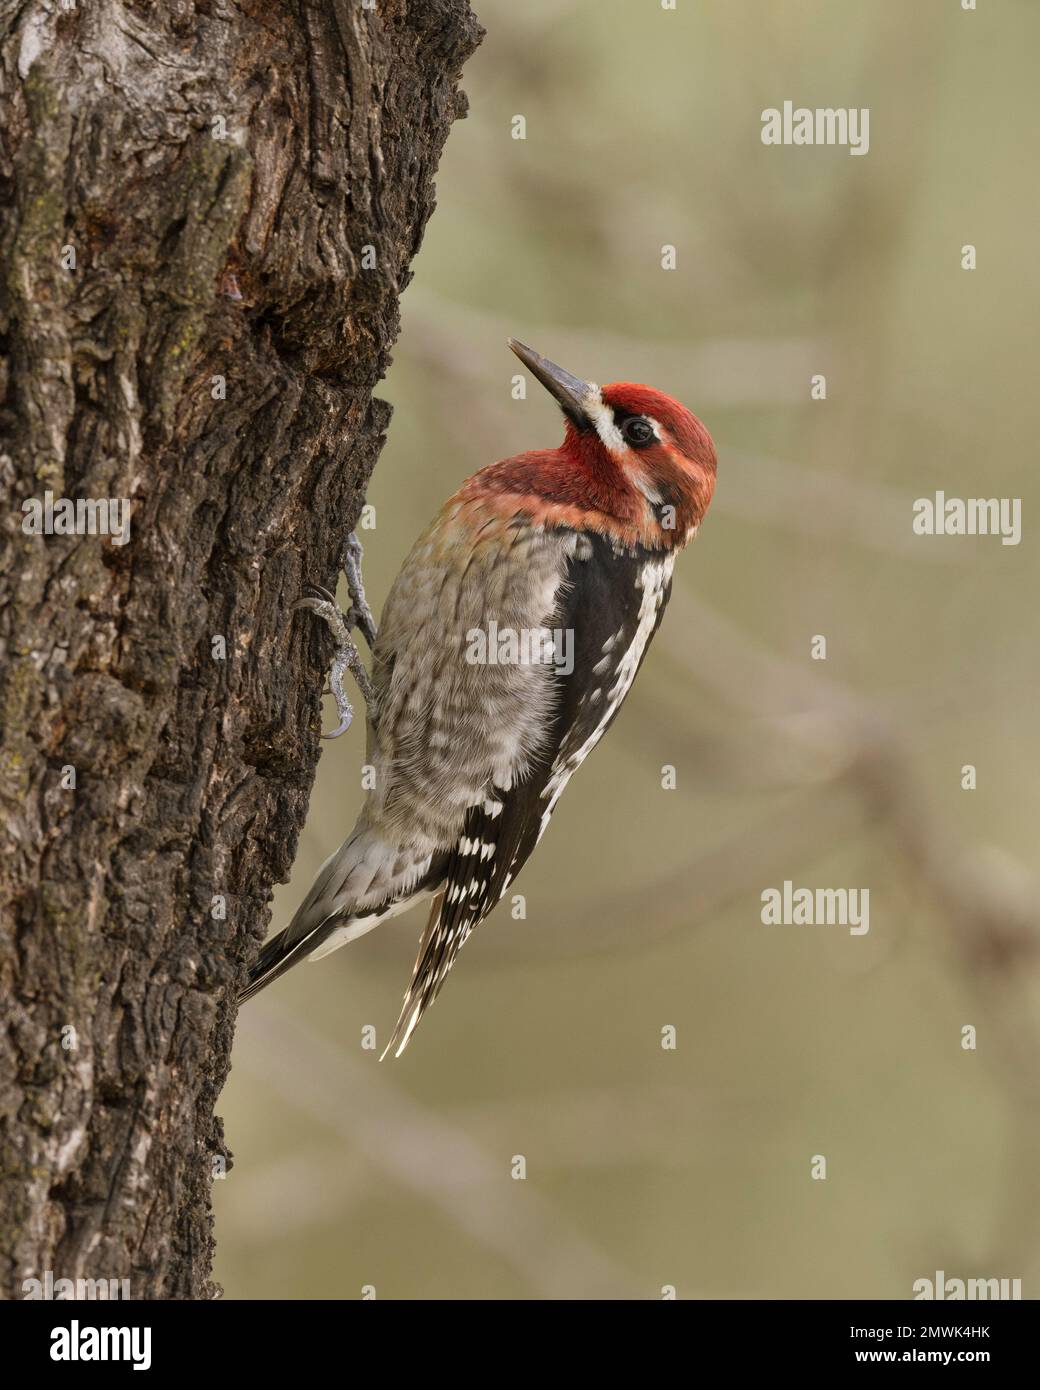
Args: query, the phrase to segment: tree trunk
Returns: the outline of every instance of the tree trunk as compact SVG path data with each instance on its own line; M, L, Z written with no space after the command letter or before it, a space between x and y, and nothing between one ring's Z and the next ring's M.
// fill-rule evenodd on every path
M0 570L0 905L0 978L5 1014L0 1056L0 1283L6 1297L23 1298L26 1279L129 1279L134 1298L211 1297L211 1180L227 1156L214 1105L227 1074L239 984L267 928L271 885L289 874L318 759L322 673L332 646L323 624L290 620L290 607L308 580L334 586L340 547L356 520L391 411L372 395L398 330L398 300L433 204L433 172L452 121L465 110L458 73L482 33L463 0L29 0L0 17L0 204L8 207L0 243L0 476L5 495ZM129 535L63 534L62 499L130 499ZM81 527L121 516L80 508ZM47 523L46 494L53 496L53 534L32 533Z

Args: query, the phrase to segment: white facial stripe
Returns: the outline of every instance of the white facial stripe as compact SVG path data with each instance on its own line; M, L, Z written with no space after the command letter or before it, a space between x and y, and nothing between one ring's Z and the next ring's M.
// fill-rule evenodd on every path
M589 383L589 392L582 403L587 415L594 425L601 441L608 450L615 454L638 453L627 445L615 421L612 408L603 401L601 388L593 383ZM659 422L652 417L645 415L641 417L652 426L657 443L664 443L664 435Z
M603 402L601 389L593 383L589 383L589 392L582 403L586 413L594 425L601 441L610 453L617 455L625 453L627 449L620 432L615 424L612 409Z
M638 465L639 451L628 446L615 422L612 409L603 401L601 389L593 383L589 383L590 391L582 403L587 415L594 425L601 441L611 454L625 458L631 480L653 506L662 503L661 495L650 481L645 470ZM643 416L651 425L658 443L664 442L660 424L653 417Z

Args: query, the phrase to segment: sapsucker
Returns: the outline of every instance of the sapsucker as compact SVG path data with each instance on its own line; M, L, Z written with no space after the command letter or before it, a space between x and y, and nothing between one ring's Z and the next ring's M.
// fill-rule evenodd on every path
M377 633L365 605L356 548L346 564L354 601L345 621L329 600L305 599L338 633L333 685L341 707L341 732L350 711L337 682L347 666L355 671L368 706L368 756L374 783L351 835L326 862L289 925L263 947L242 997L249 997L302 958L319 958L422 899L434 899L399 1019L387 1049L400 1055L472 930L500 900L539 840L567 783L617 715L658 626L668 599L675 555L695 534L714 493L717 456L708 430L688 409L660 391L628 382L598 387L575 377L513 339L509 346L560 405L567 420L559 448L527 452L480 469L452 496L416 543L391 588ZM371 684L348 636L355 622L374 645Z

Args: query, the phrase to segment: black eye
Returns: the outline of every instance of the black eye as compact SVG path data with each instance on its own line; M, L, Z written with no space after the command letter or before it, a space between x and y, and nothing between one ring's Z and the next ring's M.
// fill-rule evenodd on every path
M621 427L622 436L628 444L638 447L644 446L656 438L653 427L647 419L635 415L625 420Z

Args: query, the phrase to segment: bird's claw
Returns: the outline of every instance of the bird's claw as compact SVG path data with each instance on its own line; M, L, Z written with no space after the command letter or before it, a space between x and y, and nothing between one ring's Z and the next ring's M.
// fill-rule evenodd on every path
M317 592L303 597L293 605L293 611L310 610L329 626L336 644L336 652L330 671L328 681L329 690L335 700L339 717L339 724L335 730L321 735L323 739L338 738L349 729L354 717L353 708L343 686L343 674L356 663L360 666L360 658L351 637L346 616L339 609L332 598L319 596L329 592L316 586L309 586Z
M374 645L377 635L377 627L366 599L362 573L363 548L356 532L352 532L346 540L341 564L348 583L351 599L351 612L354 616L356 625L361 629L370 648Z
M350 633L355 626L360 627L370 645L375 641L376 627L365 598L360 568L362 552L360 543L352 532L346 543L343 564L351 595L351 606L345 614L337 606L334 594L322 586L313 583L307 586L304 596L293 604L292 611L310 610L328 625L337 646L328 679L329 690L335 700L339 717L337 728L320 736L324 739L339 738L353 723L354 711L343 687L343 677L348 669L353 673L366 704L371 708L375 696L368 673Z

